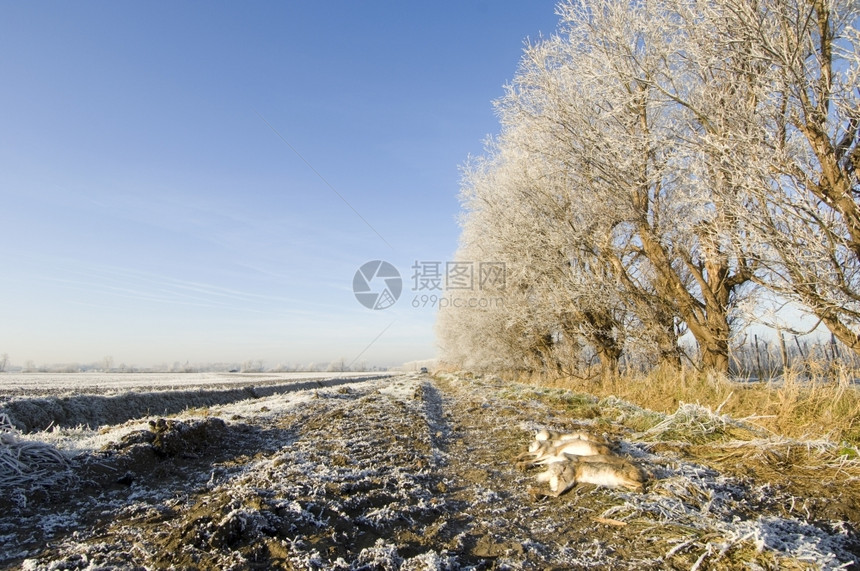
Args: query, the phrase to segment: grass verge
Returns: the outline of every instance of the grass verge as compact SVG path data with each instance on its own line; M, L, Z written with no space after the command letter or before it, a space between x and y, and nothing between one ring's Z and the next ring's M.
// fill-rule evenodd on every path
M538 384L588 393L603 398L614 396L651 410L671 414L685 403L693 403L764 429L775 434L792 438L823 438L838 443L843 442L855 447L860 445L860 388L851 382L854 376L845 371L836 372L836 376L806 375L791 370L779 380L767 383L743 383L733 381L724 376L702 373L685 369L680 371L664 370L644 375L620 375L593 381L571 378L541 379Z

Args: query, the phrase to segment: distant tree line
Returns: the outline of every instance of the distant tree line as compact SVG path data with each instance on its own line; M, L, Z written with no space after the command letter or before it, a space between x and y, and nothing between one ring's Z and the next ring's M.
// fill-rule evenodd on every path
M696 365L708 370L729 371L732 336L753 320L763 300L791 300L816 317L850 351L860 354L860 105L860 4L853 0L568 0L560 4L558 33L527 46L514 79L496 105L502 132L487 145L485 154L466 163L462 181L462 231L457 259L505 262L505 286L481 294L502 296L504 304L449 304L438 313L437 332L444 362L464 368L573 374L596 362L606 375L617 371L625 359L652 366L679 367L684 357L678 339L686 333L696 342ZM447 291L455 299L475 292Z
M0 373L10 369L26 373L77 373L94 372L117 373L194 373L217 372L250 373L322 372L343 372L386 371L386 367L369 365L367 361L347 362L345 358L340 358L327 364L311 362L306 364L279 363L273 366L266 366L263 360L259 359L236 362L222 362L196 363L175 361L171 364L164 363L147 367L142 367L121 363L115 366L113 357L107 356L98 362L86 363L61 363L37 365L33 360L26 360L22 366L14 367L10 365L8 354L0 354Z

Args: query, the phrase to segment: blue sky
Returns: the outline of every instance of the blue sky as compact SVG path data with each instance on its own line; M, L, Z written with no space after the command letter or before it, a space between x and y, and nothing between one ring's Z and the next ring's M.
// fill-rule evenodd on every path
M434 356L433 308L414 308L411 269L414 261L450 261L457 244L459 166L499 129L491 103L514 75L525 40L552 33L556 23L553 0L513 2L310 2L207 3L199 2L0 2L0 261L0 353L8 353L13 364L95 361L111 355L116 362L147 366L160 363L264 360L267 364L325 362L341 358L387 365ZM396 306L374 312L357 303L352 291L353 274L366 260L387 259L403 273L404 291Z

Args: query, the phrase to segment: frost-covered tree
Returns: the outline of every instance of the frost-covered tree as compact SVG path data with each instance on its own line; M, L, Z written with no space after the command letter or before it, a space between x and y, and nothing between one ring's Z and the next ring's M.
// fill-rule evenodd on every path
M497 104L503 130L484 156L467 167L463 188L465 219L460 255L491 253L510 264L504 307L490 312L454 312L440 319L440 338L461 335L460 354L486 363L462 325L481 321L479 338L498 342L512 362L533 359L545 371L566 366L557 362L559 342L598 356L606 371L615 369L621 352L651 345L654 362L678 362L677 334L686 327L698 343L705 368L727 370L730 337L749 316L743 309L756 284L803 303L848 345L860 351L860 249L858 65L858 3L853 0L598 0L561 3L559 33L527 47L516 77Z
M535 317L526 306L527 301L511 283L514 267L509 253L505 251L499 237L504 234L505 219L482 209L473 212L463 220L463 231L456 261L470 264L493 263L505 263L505 284L491 285L476 288L447 290L438 317L437 330L444 361L473 370L508 370L518 372L530 372L536 369L535 358L539 359L540 351L534 351L529 348L538 344L543 332L535 331ZM502 206L504 198L500 196L496 206Z
M747 228L762 268L760 283L782 295L799 302L822 321L842 342L860 354L860 143L860 31L860 3L848 0L770 0L755 2L748 0L722 0L710 46L722 52L733 51L744 68L734 70L733 88L746 94L747 105L737 106L733 119L734 135L743 151L731 153L724 167L743 187L745 199L735 213Z
M626 339L624 303L613 280L601 281L598 275L605 277L612 273L606 262L584 248L578 232L574 231L576 217L570 195L537 160L505 139L488 150L488 155L465 168L462 197L468 213L464 225L461 254L504 262L506 269L506 282L502 307L472 309L481 318L503 323L503 332L494 335L504 337L504 359L526 369L572 373L576 361L589 355L599 360L605 372L615 372Z
M654 295L662 301L662 310L652 306L651 331L658 334L652 318L661 319L666 333L677 314L698 342L705 367L727 370L729 341L739 295L752 276L752 265L740 249L732 225L720 203L725 199L705 165L720 159L695 144L705 118L698 116L682 101L710 89L709 78L687 70L686 51L678 47L692 44L670 4L659 2L633 3L616 0L596 2L572 2L560 5L561 34L527 48L520 70L499 106L504 136L551 170L563 174L576 216L583 221L577 230L603 263L614 270L609 276L639 300Z
M348 370L346 359L342 357L338 359L331 362L327 367L326 372L343 372Z

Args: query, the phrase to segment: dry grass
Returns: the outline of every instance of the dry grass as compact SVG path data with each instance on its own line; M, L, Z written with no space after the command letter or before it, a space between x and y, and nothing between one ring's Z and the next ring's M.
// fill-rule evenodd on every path
M592 394L602 398L612 395L648 409L669 414L674 413L683 403L694 403L768 431L774 434L792 438L817 439L823 438L837 443L844 442L853 446L860 444L860 388L851 382L854 376L845 370L813 375L790 372L780 380L768 383L739 383L722 376L687 370L677 371L662 370L645 375L624 375L592 381L569 378L543 380L538 383Z
M0 490L8 490L26 483L47 479L49 474L63 468L67 467L68 462L65 456L53 446L40 442L24 440L6 415L0 413Z

